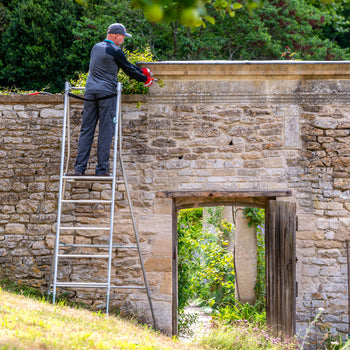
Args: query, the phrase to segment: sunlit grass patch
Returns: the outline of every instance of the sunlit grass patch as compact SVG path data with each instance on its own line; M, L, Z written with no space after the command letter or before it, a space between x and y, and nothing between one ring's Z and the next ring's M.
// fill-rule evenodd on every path
M284 340L271 336L269 332L263 327L253 326L246 321L242 321L228 326L220 325L214 330L197 341L198 343L207 349L253 350L265 349L284 350L289 350L298 349L296 339Z
M62 350L73 349L140 349L144 350L171 349L194 349L190 345L186 346L145 326L141 326L130 320L126 321L116 317L101 314L82 309L71 308L65 305L53 304L43 300L36 300L20 295L12 294L0 289L0 349L58 349Z

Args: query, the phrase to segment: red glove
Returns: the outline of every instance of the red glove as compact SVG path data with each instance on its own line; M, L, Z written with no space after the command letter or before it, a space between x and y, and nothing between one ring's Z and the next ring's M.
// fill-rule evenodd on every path
M146 75L148 77L152 77L153 75L153 73L149 70L151 69L146 68L142 68L141 70L142 74Z
M154 80L152 77L147 76L147 79L144 84L145 87L148 87L152 85Z

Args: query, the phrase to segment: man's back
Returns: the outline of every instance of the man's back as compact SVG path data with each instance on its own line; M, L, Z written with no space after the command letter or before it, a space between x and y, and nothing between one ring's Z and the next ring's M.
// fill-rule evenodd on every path
M109 41L104 41L96 44L93 48L91 52L89 72L88 78L86 84L86 92L105 91L113 94L116 90L118 69L119 69L115 59L118 55L118 50L122 50L118 46L113 43Z

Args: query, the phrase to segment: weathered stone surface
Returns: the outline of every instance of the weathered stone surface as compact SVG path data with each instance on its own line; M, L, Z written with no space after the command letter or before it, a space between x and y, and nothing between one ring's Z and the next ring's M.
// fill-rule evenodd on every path
M344 294L345 274L345 240L349 239L350 215L350 82L349 63L329 63L278 62L258 63L233 62L217 64L155 64L152 71L166 83L164 88L153 85L148 96L142 96L141 108L135 107L141 96L124 96L122 109L124 160L147 270L149 274L158 322L165 331L171 332L172 273L172 200L156 198L159 191L261 190L290 189L297 204L298 225L297 242L299 295L297 299L298 328L306 327L316 306L326 306L324 318L333 330L345 330L347 319ZM53 248L56 229L61 134L63 110L63 96L0 96L0 264L0 274L33 285L46 283ZM62 223L67 226L109 225L108 211L102 206L69 204L63 208ZM116 193L115 240L119 243L133 243L133 230L126 199L125 186L120 184ZM137 254L118 249L112 271L113 278L120 284L132 281L142 284ZM79 267L73 269L72 262L67 259L62 262L60 275L69 278L73 275L82 281L87 274L100 280L106 274L106 261L92 266L85 258ZM111 189L109 184L67 184L69 198L110 199ZM61 242L85 244L106 244L109 235L105 232L78 230L62 234ZM140 293L113 293L113 303L141 311L149 318L145 296ZM74 102L71 106L72 150L74 160L80 126L82 103ZM94 306L104 305L104 293L91 291L79 291L80 298ZM93 174L96 156L92 151L88 172Z

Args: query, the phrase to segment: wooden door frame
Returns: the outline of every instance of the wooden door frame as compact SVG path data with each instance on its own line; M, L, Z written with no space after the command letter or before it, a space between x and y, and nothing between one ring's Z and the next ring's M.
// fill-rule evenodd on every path
M178 247L177 224L177 219L178 211L182 209L215 206L236 206L257 207L265 209L268 214L268 204L269 200L275 200L279 197L286 197L291 196L291 191L287 190L263 191L258 191L253 190L249 191L165 191L156 193L158 198L172 198L172 284L172 335L178 335Z
M270 328L271 333L276 337L283 338L290 337L295 334L296 320L296 227L297 223L296 216L296 206L295 202L269 200L265 215L265 228L266 236L265 242L266 264L266 321Z

